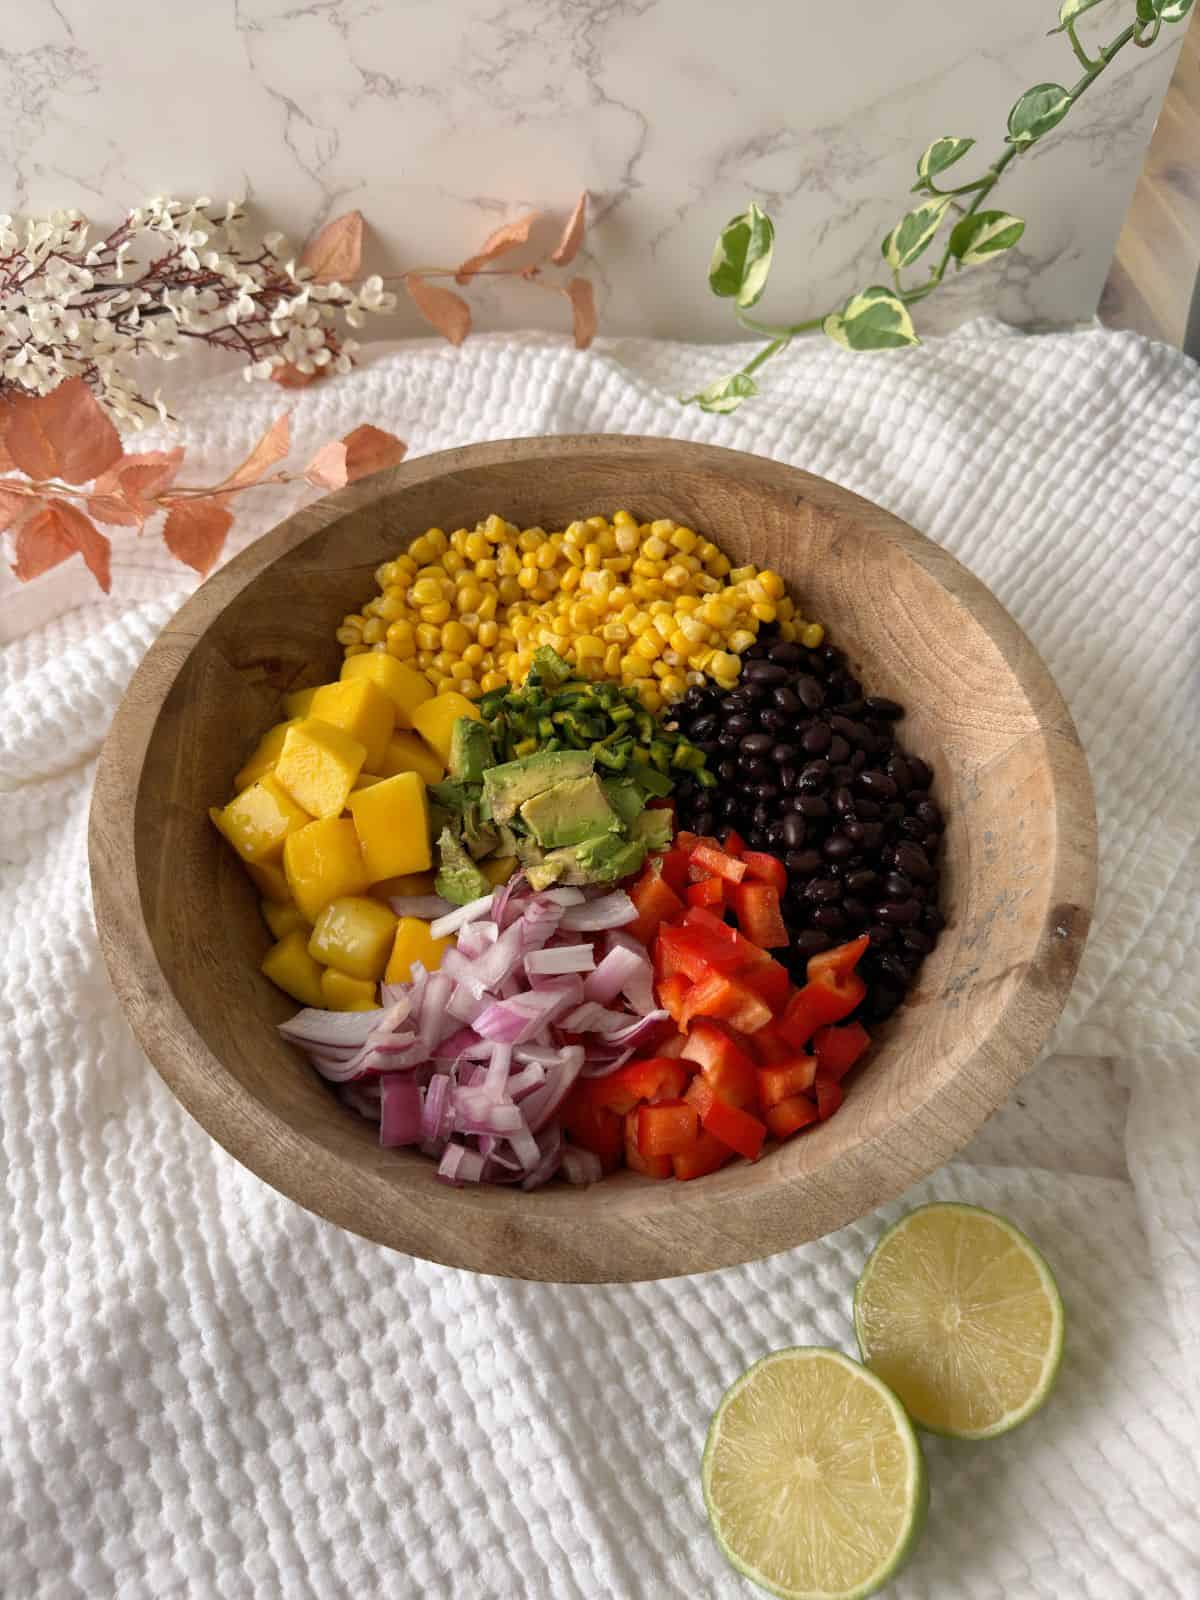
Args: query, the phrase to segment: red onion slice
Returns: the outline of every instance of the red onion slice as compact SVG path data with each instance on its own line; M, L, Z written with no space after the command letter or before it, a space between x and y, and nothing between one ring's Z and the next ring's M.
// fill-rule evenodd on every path
M419 1143L422 1136L422 1108L421 1091L413 1077L389 1075L381 1079L382 1091L380 1131L380 1144L386 1147L399 1147Z

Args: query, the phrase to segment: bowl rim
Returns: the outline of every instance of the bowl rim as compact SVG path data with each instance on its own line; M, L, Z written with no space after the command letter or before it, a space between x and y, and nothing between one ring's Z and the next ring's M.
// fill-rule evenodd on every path
M988 588L945 550L877 504L801 469L747 452L684 440L617 434L581 434L498 440L418 456L306 505L249 545L201 584L165 625L137 669L113 720L99 760L89 819L89 865L98 933L109 975L134 1034L157 1072L191 1115L241 1164L308 1211L364 1237L425 1259L505 1276L572 1282L641 1281L721 1268L761 1258L832 1232L898 1195L957 1153L1032 1066L1064 1006L1086 939L1096 882L1096 824L1089 770L1066 704L1031 642ZM569 1220L569 1195L546 1189L533 1196L499 1187L480 1192L430 1183L447 1226L439 1232L397 1199L393 1215L380 1212L339 1156L265 1104L223 1068L173 992L156 956L138 892L134 807L146 756L164 702L205 630L238 594L279 558L361 507L418 484L492 466L603 456L651 456L758 481L764 488L870 521L873 532L891 541L964 607L994 643L1039 716L1056 817L1052 877L1035 957L1015 981L1002 1009L968 1059L986 1050L990 1075L963 1100L952 1076L907 1101L888 1125L833 1156L814 1187L811 1173L775 1179L776 1203L759 1205L728 1227L714 1227L708 1184L644 1185L646 1202L637 1218L667 1201L675 1234L691 1220L707 1231L703 1250L678 1258L649 1224L627 1270L582 1233L562 1243L557 1236ZM479 1266L487 1251L464 1246L463 1235L483 1227L486 1210L508 1242L525 1236L511 1264ZM623 1203L612 1214L627 1225L633 1212ZM921 1137L906 1142L912 1154L896 1156L918 1123ZM722 1184L723 1207L737 1203ZM592 1216L585 1234L603 1234ZM807 1183L803 1207L794 1192Z

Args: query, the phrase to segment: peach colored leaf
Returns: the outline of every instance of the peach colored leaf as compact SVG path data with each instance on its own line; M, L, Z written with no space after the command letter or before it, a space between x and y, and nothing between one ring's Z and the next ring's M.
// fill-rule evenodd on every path
M290 412L285 412L275 419L243 463L216 488L220 491L236 490L258 483L276 463L286 457L290 449Z
M407 449L406 443L393 434L369 424L362 424L347 434L342 441L346 451L346 469L350 482L398 464L403 458Z
M316 282L327 283L337 280L344 282L356 277L360 273L365 221L360 211L353 210L327 223L305 247L300 258L300 264L313 272Z
M501 255L528 242L531 228L541 215L540 211L532 211L523 216L503 225L488 236L479 252L463 262L455 272L455 281L461 285L467 283L479 269Z
M461 297L449 290L432 284L417 274L409 273L403 277L404 287L420 314L430 325L453 345L459 346L470 331L472 318L470 308Z
M71 378L42 396L20 395L8 401L4 439L13 464L32 479L58 478L70 484L81 484L96 478L121 458L122 446L115 427L81 378Z
M3 436L7 426L6 407L0 405L0 472L9 472L16 469L16 464L9 453Z
M589 347L597 331L597 316L595 307L593 287L590 281L581 277L575 277L568 281L563 290L572 305L574 342L577 349L584 350Z
M335 490L345 486L349 482L347 468L347 448L343 441L330 441L321 448L304 469L303 476L313 487Z
M111 494L90 495L87 500L87 512L95 521L108 525L135 527L141 528L145 519L120 492Z
M139 527L160 508L155 501L173 482L184 456L183 447L175 447L168 451L149 451L124 456L118 464L96 480L88 505L89 512L96 520L111 524Z
M44 503L36 497L8 489L0 482L0 533L15 526Z
M327 374L329 368L315 368L312 373L304 374L293 363L286 363L272 370L271 381L284 388L294 389L305 388Z
M110 589L110 542L84 514L68 503L55 499L22 525L16 536L16 561L12 569L19 581L26 582L57 566L79 552L101 588L107 593Z
M557 265L567 265L574 259L583 241L586 227L586 206L588 198L588 191L584 190L579 197L558 244L550 256L551 262Z
M234 517L216 498L199 498L194 500L177 501L172 505L163 528L163 539L171 553L203 576L210 571L220 553Z

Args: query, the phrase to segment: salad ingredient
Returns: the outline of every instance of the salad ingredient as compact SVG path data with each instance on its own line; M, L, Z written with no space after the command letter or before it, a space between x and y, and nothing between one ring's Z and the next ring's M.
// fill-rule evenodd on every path
M386 777L409 771L416 772L428 786L437 783L445 776L445 764L418 734L404 730L397 730L389 741L379 774Z
M246 863L280 858L287 835L311 821L309 813L299 806L271 774L267 773L244 789L222 809L210 808L210 818Z
M311 717L289 726L274 771L275 778L300 806L313 817L337 817L345 808L347 799L365 763L366 749L362 743L340 727Z
M283 864L288 894L306 921L314 925L325 905L338 897L365 895L370 883L353 820L331 816L312 821L288 836L284 843Z
M241 791L257 780L272 772L282 750L285 737L291 721L277 723L264 734L247 760L234 777L234 792Z
M853 1022L840 1026L826 1026L819 1028L813 1036L812 1048L822 1072L838 1080L857 1062L869 1046L870 1040L868 1033L861 1023Z
M412 713L413 728L441 759L444 765L449 764L454 724L462 717L478 719L480 715L478 708L461 694L454 691L444 691L416 706Z
M449 776L453 781L466 784L482 782L486 771L495 763L490 732L483 722L467 717L459 717L452 727L449 761Z
M1050 1267L1028 1238L1011 1223L981 1208L957 1203L933 1203L907 1214L884 1234L865 1265L854 1294L855 1325L864 1362L895 1390L918 1426L966 1440L992 1437L1018 1426L1044 1403L1057 1377L1064 1344L1064 1307Z
M429 838L430 825L426 785L416 772L404 772L380 780L369 787L349 794L347 804L358 838L369 881L374 884L390 878L428 870L432 860Z
M376 994L376 985L372 982L350 976L330 965L321 972L320 983L323 1007L337 1011L368 1011L380 1009Z
M929 1501L925 1465L914 1430L896 1396L872 1373L834 1349L792 1348L767 1355L739 1378L724 1394L710 1426L702 1463L702 1487L712 1531L724 1555L743 1576L785 1600L862 1600L895 1577L919 1542Z
M586 778L594 773L594 758L589 752L564 750L532 754L491 767L484 775L483 790L494 821L498 823L511 822L525 802L561 782Z
M389 697L393 704L396 727L402 731L413 728L413 713L418 706L433 698L435 692L424 674L400 662L384 652L369 652L345 659L340 676L342 681L368 680ZM307 715L310 707L292 713L289 700L289 714ZM304 694L314 695L318 692L305 690Z
M527 801L521 807L520 815L526 827L538 844L547 849L580 844L595 835L622 831L622 822L608 801L598 779L593 774L587 777L558 783Z
M276 940L282 939L285 935L298 927L310 932L310 927L295 904L289 900L284 903L264 899L260 904L260 910L267 925Z
M397 927L397 917L379 901L368 897L351 896L334 899L319 913L309 937L308 950L314 959L353 978L374 983L382 977L393 945Z
M387 746L395 728L395 706L387 694L367 677L358 677L322 685L316 689L308 716L342 729L363 745L366 752L365 770L378 772L384 760Z
M438 852L440 867L435 880L436 893L454 904L467 905L486 895L489 887L488 881L459 841L451 827L446 826L438 838Z
M261 964L261 971L282 990L307 1007L322 1007L325 1003L321 982L321 966L308 952L308 935L304 929L298 928L286 935L269 949Z

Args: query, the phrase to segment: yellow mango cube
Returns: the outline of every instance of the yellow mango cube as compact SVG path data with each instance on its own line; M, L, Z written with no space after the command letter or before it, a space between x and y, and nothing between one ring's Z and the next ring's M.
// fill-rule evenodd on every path
M353 787L353 792L369 787L382 781L382 775L363 772L360 774Z
M281 862L277 861L243 862L245 870L260 893L266 900L284 904L291 900L291 894Z
M479 863L480 871L492 887L500 887L511 877L517 866L517 859L514 855L488 858Z
M444 763L448 763L453 725L461 717L468 717L479 721L482 715L476 705L455 691L447 691L418 706L412 714L413 727L438 754Z
M373 982L382 976L392 948L397 920L394 914L377 900L361 896L337 898L325 906L317 918L308 941L308 951L313 958L353 978Z
M428 784L439 782L445 777L445 766L442 760L425 742L419 735L409 731L397 730L389 741L381 771L383 776L392 776L405 771L414 771Z
M323 908L335 898L364 894L370 884L353 822L348 818L328 817L310 823L289 836L285 842L283 863L290 895L305 919L314 924Z
M371 888L372 896L386 900L395 897L432 896L435 892L435 872L429 871L390 877L373 884Z
M245 862L258 862L276 859L281 855L287 834L306 825L312 818L279 783L273 774L269 774L251 784L223 808L210 808L210 818Z
M343 1011L365 1011L380 1008L375 983L351 977L330 966L324 970L321 976L321 985L325 1009Z
M366 748L360 741L340 727L310 717L289 726L273 776L311 816L322 818L337 816L344 810L347 798L365 764Z
M307 947L307 935L298 927L270 948L261 964L261 971L282 990L306 1006L324 1008L324 999L321 984L321 966L310 954Z
M361 847L369 884L403 874L426 871L432 864L428 803L425 783L416 773L408 772L395 775L349 796L348 805Z
M276 940L281 940L289 933L298 928L304 929L307 937L309 925L294 902L279 903L265 898L261 903L260 910L267 925Z
M284 706L289 718L295 720L303 719L310 715L313 700L318 691L318 686L311 687L291 692L284 697Z
M435 691L423 674L404 664L386 652L374 650L346 658L341 670L342 681L365 680L372 682L390 698L394 705L397 725L404 729L413 727L412 714L416 707L433 697Z
M376 684L365 678L322 685L314 695L310 715L343 729L362 744L366 751L366 768L371 771L379 771L395 724L395 709L390 699Z
M286 721L274 725L264 734L246 762L236 774L234 780L234 789L239 792L272 771L282 750L285 737L290 723Z
M384 975L384 981L389 984L410 982L412 974L412 964L418 960L428 972L439 969L445 951L456 943L454 936L436 939L431 936L429 922L415 917L401 917L396 928L394 940Z

